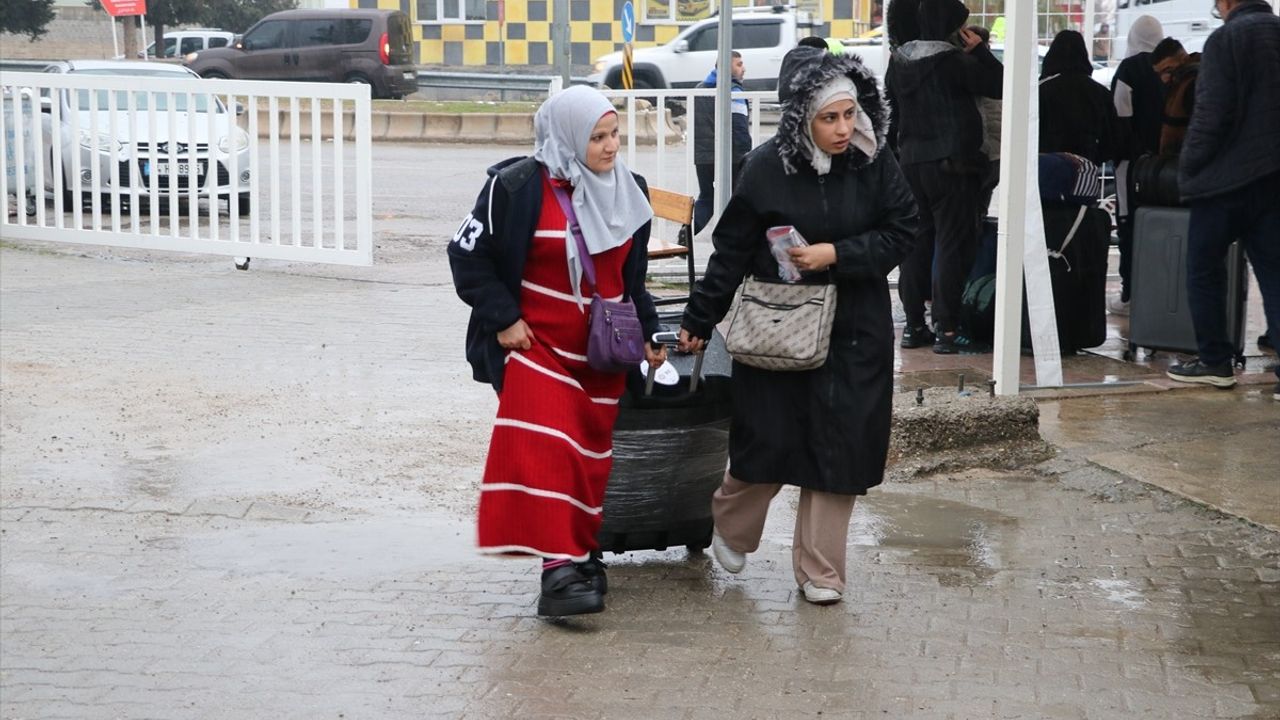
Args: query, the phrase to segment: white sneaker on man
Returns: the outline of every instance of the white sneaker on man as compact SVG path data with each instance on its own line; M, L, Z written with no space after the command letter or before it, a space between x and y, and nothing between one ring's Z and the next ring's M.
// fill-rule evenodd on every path
M731 549L717 532L713 531L712 546L713 555L721 566L729 573L736 574L742 571L746 562L746 554Z
M816 586L812 581L807 581L803 584L802 589L805 599L812 604L821 605L829 605L842 601L842 593L835 589Z
M1119 296L1107 299L1107 309L1111 314L1119 316L1128 316L1130 313L1130 302L1121 300Z

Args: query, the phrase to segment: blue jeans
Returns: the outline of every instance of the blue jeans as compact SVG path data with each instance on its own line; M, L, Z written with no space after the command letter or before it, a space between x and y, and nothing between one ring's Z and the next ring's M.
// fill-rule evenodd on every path
M1187 278L1188 301L1197 339L1200 360L1208 366L1230 361L1236 351L1229 339L1226 318L1226 252L1233 240L1240 240L1256 275L1261 292L1271 342L1275 345L1280 337L1280 173L1273 173L1231 193L1192 202L1188 235ZM1275 373L1280 377L1280 365Z

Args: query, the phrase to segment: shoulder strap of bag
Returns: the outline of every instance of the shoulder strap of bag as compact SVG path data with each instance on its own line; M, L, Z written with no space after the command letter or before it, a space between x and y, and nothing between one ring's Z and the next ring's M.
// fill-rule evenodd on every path
M1064 254L1067 247L1073 240L1089 209L1089 206L1080 206L1075 219L1066 236L1059 250L1048 250L1047 254L1051 257L1062 259L1067 265L1068 272L1071 272L1071 267Z
M552 181L549 182L565 216L568 222L570 233L576 242L580 261L583 268L584 274L593 291L597 292L596 274L593 261L587 248L569 196L562 187Z

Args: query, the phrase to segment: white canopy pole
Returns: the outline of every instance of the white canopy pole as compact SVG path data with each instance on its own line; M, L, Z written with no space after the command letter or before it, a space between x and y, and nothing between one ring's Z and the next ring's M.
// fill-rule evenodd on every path
M1033 346L1037 355L1037 383L1044 387L1062 384L1042 219L1040 215L1038 181L1038 112L1036 74L1036 8L1034 3L1007 3L1006 10L1005 68L1003 86L1003 118L1028 118L1029 122L1006 123L1001 139L1000 217L997 256L995 333L993 371L997 394L1014 395L1019 392L1023 271L1025 261L1029 258L1034 280L1030 285Z
M1082 32L1085 42L1090 62L1094 62L1095 54L1094 50L1095 38L1096 8L1097 0L1085 0Z
M717 222L729 200L732 189L732 121L731 98L733 71L732 58L732 25L733 3L725 0L718 4L719 10L717 68L717 80L715 100L715 154L714 177L714 216Z

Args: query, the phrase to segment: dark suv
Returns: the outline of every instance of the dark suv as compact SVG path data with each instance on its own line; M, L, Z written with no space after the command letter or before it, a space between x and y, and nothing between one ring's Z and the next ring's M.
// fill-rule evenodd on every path
M413 64L410 21L402 11L362 9L299 10L279 11L267 16L247 30L239 41L230 47L204 50L186 55L184 63L203 78L342 82L370 84L374 98L400 98L417 90L417 67Z

